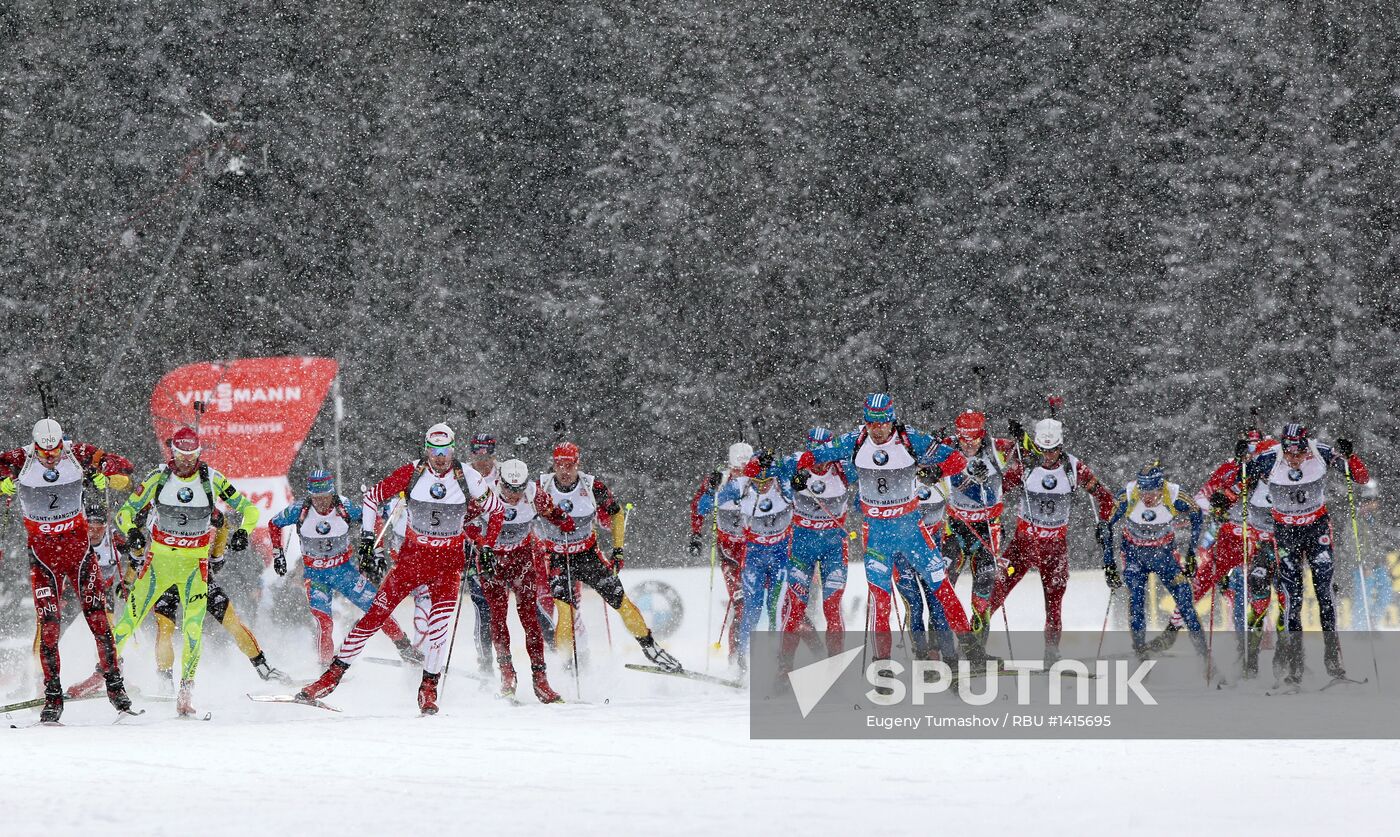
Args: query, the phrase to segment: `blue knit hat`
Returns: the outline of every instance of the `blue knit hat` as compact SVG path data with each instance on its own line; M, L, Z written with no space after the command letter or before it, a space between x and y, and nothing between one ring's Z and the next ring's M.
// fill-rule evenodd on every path
M328 471L319 469L312 472L307 479L307 488L310 494L315 495L333 494L335 490L335 483L333 475Z
M1144 465L1137 475L1136 482L1140 491L1154 491L1162 489L1165 483L1165 474L1159 461L1155 460Z
M896 417L896 412L892 397L888 394L882 393L873 393L867 396L864 406L864 421L871 423L893 422Z
M807 434L807 446L808 450L813 450L830 445L834 437L833 433L830 429L823 427L812 427Z

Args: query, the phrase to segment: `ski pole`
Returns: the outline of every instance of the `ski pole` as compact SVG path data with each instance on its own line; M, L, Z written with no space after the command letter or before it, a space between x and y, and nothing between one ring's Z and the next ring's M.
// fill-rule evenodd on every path
M462 578L459 578L457 602L454 609L452 631L448 646L448 651L444 663L439 691L445 686L447 674L450 668L450 662L454 647L461 607L461 601L464 594L462 588L465 572Z
M581 688L578 651L578 628L579 620L577 619L578 603L575 593L572 575L571 554L566 553L565 557L567 590L568 590L570 610L569 617L571 623L570 627L571 647L573 670L576 687L576 699L581 700Z
M1213 663L1213 636L1216 617L1216 603L1217 595L1216 591L1217 585L1212 583L1211 588L1210 622L1208 634L1208 649L1207 658L1208 662L1206 672L1207 686L1209 684L1212 673Z
M714 521L712 543L710 553L710 568L707 601L707 616L705 624L706 633L713 622L715 573L718 559L718 539L719 535L718 524L718 493L716 489L716 500L713 517ZM708 673L710 664L710 653L705 653L705 672Z
M1373 663L1373 669L1379 689L1380 679L1375 644L1374 630L1370 615L1368 586L1360 542L1358 518L1354 490L1354 482L1348 460L1345 470L1349 511L1353 533L1353 541L1356 555L1358 571L1361 577L1363 610L1366 620L1368 637Z

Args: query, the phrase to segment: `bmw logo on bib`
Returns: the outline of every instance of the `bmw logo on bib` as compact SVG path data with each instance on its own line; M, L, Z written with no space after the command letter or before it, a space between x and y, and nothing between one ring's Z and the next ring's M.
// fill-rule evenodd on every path
M331 530L331 526L329 522L324 520L317 523L315 527L316 532L321 535L328 535Z
M1051 474L1046 474L1041 481L1041 486L1047 490L1052 490L1056 488L1058 484L1058 481L1055 475Z
M507 507L504 512L504 519L507 521L511 521L515 520L517 513L516 509L513 507Z
M194 495L192 489L188 487L182 487L178 489L176 497L180 503L188 503L192 501Z
M917 492L918 499L921 501L927 500L931 497L932 493L930 488L926 486L920 486Z
M1142 514L1143 519L1149 522L1154 521L1157 515L1154 509L1145 509Z
M876 450L872 456L872 460L876 466L885 466L889 461L889 454L883 450Z
M763 498L758 504L758 510L761 512L766 513L771 511L773 507L773 501L769 498Z
M574 507L572 500L568 498L563 498L558 503L559 507L566 513L571 513Z
M54 469L48 469L42 474L44 481L51 483L55 482L59 479L60 475L58 471Z
M683 600L674 587L662 581L649 579L632 590L629 596L642 613L647 624L657 637L664 638L673 634L683 621L684 613Z
M1289 480L1296 482L1302 479L1303 474L1300 469L1290 469L1288 473Z
M436 482L432 484L429 490L430 496L434 499L443 499L446 494L446 486L442 483Z
M821 495L824 490L825 482L821 480L819 480L808 483L808 489L811 494L817 495Z

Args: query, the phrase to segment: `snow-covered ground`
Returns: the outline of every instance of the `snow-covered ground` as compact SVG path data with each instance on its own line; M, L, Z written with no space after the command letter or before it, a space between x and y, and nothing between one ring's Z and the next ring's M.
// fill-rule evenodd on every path
M5 729L0 751L0 832L7 834L222 834L649 833L951 833L1178 834L1195 824L1224 832L1391 834L1399 832L1400 750L1390 741L750 741L747 698L732 690L625 670L621 664L643 659L614 616L610 653L601 604L591 596L585 604L591 660L581 684L584 703L541 707L522 688L522 707L495 700L466 677L449 675L438 717L418 718L415 702L416 671L361 663L330 700L343 714L292 705L254 704L244 693L273 693L227 642L210 642L199 676L196 706L214 714L210 723L176 720L172 704L138 700L148 715L116 727L105 701L70 702L61 728ZM679 633L663 643L692 668L704 669L705 571L626 571L628 587L652 577L678 586L690 607ZM1067 600L1067 626L1098 630L1105 602L1102 585L1076 576ZM261 637L275 663L308 678L315 670L309 636L270 632ZM1036 629L1040 615L1038 582L1031 578L1009 600L1013 628ZM87 673L93 660L91 640L80 625L64 639L66 671ZM128 680L151 695L155 688L150 641L127 654ZM474 652L464 630L455 649L459 669L475 670ZM574 682L555 666L552 683L568 700L575 698ZM366 653L391 657L392 646L377 636ZM10 723L32 722L34 712L18 712Z

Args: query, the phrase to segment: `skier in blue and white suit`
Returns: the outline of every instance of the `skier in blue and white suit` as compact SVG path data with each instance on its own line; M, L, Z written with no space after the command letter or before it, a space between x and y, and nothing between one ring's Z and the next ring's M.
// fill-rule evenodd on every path
M737 661L741 669L747 669L751 635L760 618L777 599L783 589L792 545L794 498L789 480L780 479L782 469L771 451L763 451L746 465L743 478L731 480L721 487L717 500L721 507L729 503L737 503L745 523L746 545L741 577L744 606L738 642Z
M1173 596L1198 652L1204 657L1207 653L1207 644L1194 607L1190 580L1196 573L1196 548L1200 540L1203 516L1201 511L1176 484L1168 481L1159 463L1153 461L1142 467L1135 480L1118 493L1104 540L1104 565L1106 579L1111 590L1127 583L1130 595L1130 625L1133 647L1139 657L1146 657L1149 651L1145 637L1146 584L1150 573L1156 573L1162 584ZM1174 553L1176 540L1175 523L1181 515L1190 520L1190 541L1182 553L1184 567ZM1124 566L1121 578L1113 552L1113 532L1119 521L1123 522L1121 542Z
M849 486L857 478L850 461L817 465L810 469L797 468L798 453L785 458L780 465L780 479L787 481L793 489L794 517L791 558L787 575L787 594L784 604L782 660L790 666L798 642L798 634L807 624L805 618L814 578L820 576L822 605L825 618L828 653L837 654L842 648L844 628L841 603L847 580L848 548L849 539L846 528ZM808 431L806 451L831 447L835 435L826 427L815 427Z
M889 658L891 643L888 621L892 597L892 569L898 562L920 577L936 594L930 605L930 618L938 630L946 659L954 655L948 629L963 635L969 630L966 615L947 579L945 559L925 538L920 528L918 472L922 469L934 470L940 477L960 473L967 462L961 454L922 431L899 424L891 395L879 393L866 397L863 426L844 434L830 447L802 453L796 465L801 469L825 462L851 461L857 475L861 511L865 570L875 614L876 658Z

